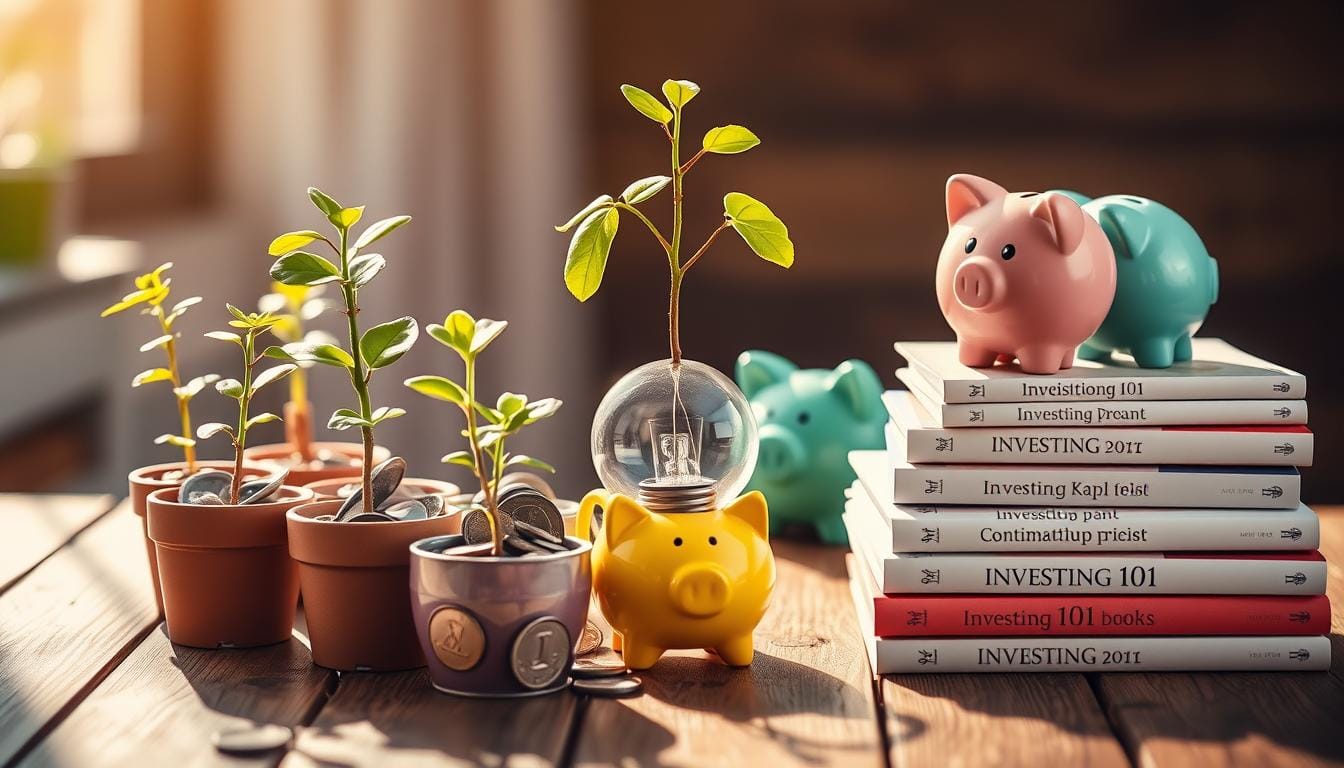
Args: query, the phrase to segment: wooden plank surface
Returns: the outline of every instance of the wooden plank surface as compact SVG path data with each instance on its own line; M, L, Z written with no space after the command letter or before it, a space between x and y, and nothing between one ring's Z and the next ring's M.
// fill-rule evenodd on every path
M34 738L52 727L136 646L158 621L139 520L125 503L100 519L26 575L0 597L0 765L9 761Z
M772 606L755 634L756 656L750 669L731 669L699 652L679 652L664 657L649 671L640 673L645 685L644 696L628 699L590 699L582 721L573 757L576 765L784 766L803 765L867 766L883 764L870 675L848 589L844 565L845 550L773 541L779 576Z
M272 722L292 727L310 722L336 681L335 673L312 664L310 650L296 639L262 648L213 651L172 645L162 623L20 764L24 766L119 766L140 764L149 752L155 764L183 766L240 765L273 765L282 755L277 751L245 760L217 753L210 740L220 728Z
M5 591L18 579L70 540L75 534L112 509L115 500L109 495L11 494L0 494L0 592Z

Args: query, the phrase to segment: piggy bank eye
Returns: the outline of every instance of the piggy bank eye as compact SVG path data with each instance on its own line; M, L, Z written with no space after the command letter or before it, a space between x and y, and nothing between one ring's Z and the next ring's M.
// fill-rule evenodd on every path
M977 244L976 238L972 237L967 242L965 246L965 251L968 255L973 252Z
M810 421L810 415L807 411L803 411L798 414L796 418L798 423L801 425L807 425Z
M683 539L680 537L676 537L673 542L675 547L680 547L683 543Z
M1001 258L1006 261L1012 259L1015 255L1015 248L1013 244L1009 243L1004 246L1001 251Z
M717 540L715 536L710 536L708 539L709 544L712 546L716 546L717 544Z

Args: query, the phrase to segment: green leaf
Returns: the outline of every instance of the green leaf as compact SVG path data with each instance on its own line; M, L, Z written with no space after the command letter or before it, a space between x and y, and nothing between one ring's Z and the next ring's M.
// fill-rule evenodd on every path
M329 429L340 430L344 430L357 427L373 427L372 423L364 419L356 412L347 408L343 408L335 411L330 418L327 426Z
M203 440L208 439L221 432L227 433L231 437L235 436L234 430L227 424L216 422L208 422L200 425L197 429L196 434L198 439Z
M414 318L406 316L373 327L364 333L360 340L359 348L362 358L370 369L378 369L394 363L410 349L418 337L418 327Z
M369 226L359 237L354 245L356 250L361 250L396 229L411 221L411 217L407 215L400 215L380 220Z
M268 247L268 256L279 256L301 248L318 239L322 239L324 235L313 230L299 230L282 234L272 240Z
M153 368L141 372L134 377L131 383L132 388L145 384L172 379L172 373L167 369L163 368Z
M215 383L215 388L220 394L237 399L242 397L244 393L243 384L236 379L229 378L220 380Z
M208 338L235 343L242 346L242 338L237 334L225 331L209 331L203 335Z
M180 387L174 389L174 393L179 399L189 400L199 393L207 384L211 384L219 380L220 376L216 374L208 374L196 377Z
M365 206L355 206L357 207L345 208L337 213L328 217L333 224L342 229L348 229L361 219Z
M710 129L705 135L702 142L703 149L708 152L720 154L734 154L744 152L760 144L759 138L751 131L743 126L731 124Z
M473 404L476 411L491 424L500 424L504 422L505 416L499 411L495 409L478 402Z
M497 338L507 327L507 321L500 321L483 318L476 321L475 331L472 337L469 349L472 354L478 354Z
M282 364L265 370L258 374L252 383L252 388L254 392L260 389L268 384L281 378L291 373L299 367L294 364Z
M282 360L288 362L300 362L281 346L269 346L262 353L264 357Z
M628 102L639 112L655 122L665 125L672 119L673 115L669 109L648 92L633 85L624 84L619 88Z
M343 208L338 202L315 187L310 187L308 190L309 197L317 208L325 215L329 217L339 212Z
M196 297L190 297L179 302L173 306L165 318L164 323L169 326L190 307L201 302L202 298L198 296Z
M244 312L230 303L226 303L226 310L238 320L246 322L249 318L248 314Z
M249 431L254 427L263 424L279 421L280 417L272 413L264 412L250 418L245 422L244 429Z
M396 407L388 407L384 406L376 409L371 413L371 422L374 426L384 421L404 416L406 412L404 409Z
M563 404L561 400L554 398L543 398L528 404L526 411L527 415L527 419L525 423L530 424L555 414Z
M567 232L593 212L601 208L609 207L614 201L612 197L604 194L596 198L562 225L553 228L559 232Z
M404 385L421 394L432 398L453 403L461 407L466 407L468 400L466 389L445 377L427 375L409 378L404 381Z
M292 360L299 362L313 362L347 368L354 368L354 358L342 348L330 343L312 343L304 341L284 345L283 351L288 354Z
M700 88L696 83L685 80L673 80L669 79L663 83L662 90L669 103L675 108L682 108L700 92Z
M197 442L193 439L173 434L163 434L153 439L156 445L168 444L180 447L193 447Z
M585 301L597 292L600 286L609 254L619 223L619 211L613 208L594 212L581 223L571 240L564 271L566 285L572 294L581 301Z
M474 461L470 452L463 450L459 450L446 455L442 457L441 462L466 467L470 469L475 469Z
M357 287L365 285L376 275L386 267L386 261L382 255L375 253L358 255L349 262L350 281Z
M506 467L517 466L526 466L535 469L551 473L555 473L556 469L551 465L539 459L530 456L520 455L511 456L506 463Z
M492 425L478 429L478 444L481 449L491 448L506 436L503 430Z
M765 204L743 193L731 192L724 197L725 216L733 228L756 254L766 260L787 268L794 263L794 247L789 237L787 227Z
M465 360L470 354L470 350L476 330L476 322L469 313L462 310L455 310L446 317L443 325L430 324L427 328L427 332L439 342L458 352Z
M523 410L527 404L527 397L509 392L505 392L500 395L497 401L496 407L503 416L509 417Z
M662 175L656 175L634 181L622 192L621 199L630 204L637 204L648 200L656 195L672 181L671 177Z
M271 267L270 274L273 279L285 285L298 286L312 286L340 279L340 271L333 263L318 255L302 251L294 251L279 258Z
M140 352L146 352L165 345L174 339L173 334L165 334L147 342L140 347Z

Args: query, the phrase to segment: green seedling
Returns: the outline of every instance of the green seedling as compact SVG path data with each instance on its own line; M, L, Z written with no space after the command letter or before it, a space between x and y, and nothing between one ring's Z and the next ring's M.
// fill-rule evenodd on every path
M271 326L271 334L282 343L306 342L312 344L337 342L331 335L319 330L305 331L305 324L321 315L332 302L322 296L326 286L291 286L276 282L272 286L273 292L263 296L259 302L259 309L274 316L277 322ZM289 387L288 404L285 409L286 441L300 461L306 463L313 460L313 434L308 397L307 370L316 364L312 362L301 362L298 369L288 377Z

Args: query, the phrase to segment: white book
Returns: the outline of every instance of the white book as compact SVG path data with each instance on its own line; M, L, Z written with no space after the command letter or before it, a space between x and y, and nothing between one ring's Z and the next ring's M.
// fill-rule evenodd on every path
M874 542L882 540L882 529L875 517L852 509L842 515L851 544L857 548L856 553L874 566L873 574L884 594L1192 594L1319 595L1326 591L1326 561L1318 552L1132 553L1050 553L1032 552L960 553L896 553L880 551Z
M1193 359L1164 369L1145 369L1137 366L1129 356L1116 356L1112 362L1102 363L1077 360L1072 368L1049 375L1026 374L1015 364L998 364L989 368L972 368L959 363L956 342L899 342L894 348L934 385L941 403L995 402L1053 402L1066 401L1254 399L1304 399L1307 393L1305 376L1248 354L1219 339L1197 338L1193 340Z
M859 515L876 515L886 529L880 543L890 541L888 552L996 552L1028 550L1046 552L1232 551L1303 550L1316 549L1320 542L1319 517L1305 504L1291 510L1102 508L926 506L895 505L889 496L856 480L845 507Z
M887 428L887 441L904 441L907 458L913 463L1066 463L1109 464L1120 463L1309 466L1313 460L1314 436L1306 426L1167 427L1009 427L974 429L938 427L926 404L911 391L892 390L882 396L892 418Z
M941 404L931 384L912 368L897 369L896 377L909 388L929 414L931 424L940 427L1053 427L1076 426L1109 427L1152 425L1301 425L1307 423L1308 413L1306 401L1300 400L1189 400L1093 401Z
M1294 467L1264 467L1109 465L910 464L905 460L904 447L898 442L886 451L855 451L850 453L850 463L861 477L878 478L883 470L894 477L893 499L897 504L928 505L948 504L1088 507L1101 506L1153 507L1264 508L1291 509L1300 504L1300 475Z

